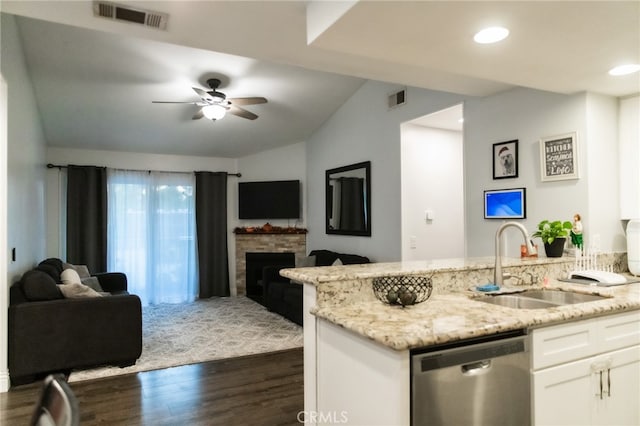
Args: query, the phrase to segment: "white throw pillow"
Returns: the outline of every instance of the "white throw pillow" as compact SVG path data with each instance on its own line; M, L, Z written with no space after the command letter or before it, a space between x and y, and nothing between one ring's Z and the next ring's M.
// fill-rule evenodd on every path
M70 284L66 284L58 285L58 287L66 299L67 298L83 298L98 297L102 297L102 295L89 287L84 285L80 283L72 283Z
M81 279L82 278L86 278L91 276L89 272L88 267L85 265L75 265L67 263L63 263L63 269L73 269L77 272Z
M74 269L71 268L63 270L63 271L60 276L61 278L61 282L66 285L69 284L81 284L81 280L79 275L77 271Z
M337 258L332 264L332 266L342 266L343 264L340 258Z

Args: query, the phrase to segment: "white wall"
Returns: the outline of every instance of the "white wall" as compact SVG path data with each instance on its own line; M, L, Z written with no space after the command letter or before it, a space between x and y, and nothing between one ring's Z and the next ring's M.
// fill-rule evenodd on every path
M318 249L328 249L367 256L376 261L396 261L401 259L401 161L400 145L401 137L400 127L402 123L462 102L463 97L455 94L431 91L417 88L407 88L407 104L391 110L387 107L387 95L397 90L399 86L380 82L368 81L320 128L307 141L308 235L307 245L309 250ZM372 237L329 235L325 233L325 170L371 160L372 210L371 215Z
M621 217L624 219L640 218L640 106L640 95L636 95L619 101L619 132L620 194L621 194L620 203Z
M7 184L6 205L3 201L2 209L6 209L7 236L0 242L6 250L16 249L16 262L8 261L6 272L0 280L0 289L5 297L0 297L0 309L6 313L8 287L19 278L22 274L44 258L45 250L45 196L44 192L45 172L45 141L30 79L23 55L17 28L13 15L0 14L1 47L2 59L0 63L2 76L6 83L6 90L8 97L6 106L7 122L2 131L6 133L6 161L2 161L3 181ZM6 339L1 339L0 345L0 391L6 390L8 383L6 359L7 347ZM0 321L0 335L7 336L6 324Z
M485 98L465 98L454 94L437 92L416 88L407 88L407 105L389 111L386 105L387 95L399 87L369 80L307 141L307 166L309 249L324 248L365 255L376 261L393 261L402 258L400 125L404 122L463 102L465 111L464 140L465 205L467 257L493 256L495 232L501 222L483 219L483 191L489 189L527 187L527 219L521 221L532 234L540 220L571 220L575 213L582 214L586 242L594 235L600 235L600 248L606 251L621 250L620 222L617 204L603 208L599 200L606 195L607 203L614 202L619 185L612 177L618 176L616 160L608 154L616 152L617 138L614 133L617 118L611 106L614 99L584 93L565 95L523 88L516 88ZM372 161L372 237L325 235L324 190L324 170L367 160ZM578 137L580 179L550 182L541 182L539 144L541 138L576 131ZM519 177L512 179L492 180L492 144L519 139ZM521 237L515 230L503 233L505 241L503 255L518 257ZM598 171L589 166L588 158L598 163Z
M586 117L587 131L582 145L586 160L586 169L582 175L588 184L588 209L583 216L585 247L593 246L606 251L626 251L626 238L619 208L620 204L620 195L618 190L619 178L618 166L619 156L618 131L618 99L607 96L589 93L586 97ZM640 189L637 185L634 192L639 193Z
M541 183L540 169L539 138L577 131L578 144L585 145L586 119L585 93L571 96L520 88L516 88L490 97L468 100L465 104L465 121L464 126L467 250L467 256L490 256L494 251L495 232L501 221L483 219L483 190L522 187L527 188L527 219L520 221L532 234L541 220L571 220L575 213L583 214L585 230L589 231L588 179L584 178L586 164L584 147L579 150L579 166L582 175L580 179ZM515 139L519 140L518 178L492 180L492 144ZM523 239L515 229L503 233L505 240L503 255L519 258L519 247ZM537 239L533 242L538 244L543 257L544 253L541 241ZM613 214L608 211L609 220L613 220ZM616 165L612 164L604 167L614 169Z
M2 44L2 73L7 82L9 98L8 104L8 246L9 250L16 248L16 262L9 262L9 283L17 280L23 272L42 260L45 253L45 222L44 218L45 204L45 141L33 90L23 55L17 27L13 15L1 14Z
M273 226L288 226L305 227L307 214L306 203L308 189L306 185L306 145L304 141L303 142L265 151L238 159L238 170L242 173L241 182L279 180L300 180L301 188L302 217L298 220L287 220L283 219L268 221ZM243 226L264 225L265 221L253 220L238 220L237 199L234 206L234 217L237 222L237 226Z
M461 132L430 128L408 123L401 125L402 137L402 260L417 260L464 257L465 250L464 229L463 141ZM433 211L433 220L426 221L425 210Z

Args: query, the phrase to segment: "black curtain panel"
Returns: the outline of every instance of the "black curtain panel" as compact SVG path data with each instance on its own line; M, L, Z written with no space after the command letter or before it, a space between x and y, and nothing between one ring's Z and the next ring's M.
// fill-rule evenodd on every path
M77 166L69 165L67 171L67 236L66 240L67 250L67 263L86 265L92 273L99 272L105 272L107 268L107 185L106 168L91 166Z
M227 240L227 172L195 172L196 180L195 198L196 202L196 220L199 278L199 298L208 298L214 296L230 296Z
M341 188L340 215L340 229L352 231L365 231L365 225L364 190L364 179L352 177L339 178Z

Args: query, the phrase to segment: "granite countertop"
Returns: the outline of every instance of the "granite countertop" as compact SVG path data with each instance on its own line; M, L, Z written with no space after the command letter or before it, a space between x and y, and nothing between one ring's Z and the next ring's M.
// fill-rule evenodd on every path
M440 259L421 261L411 261L361 264L337 266L281 269L280 274L288 278L311 284L317 284L325 282L372 278L382 276L413 275L428 275L435 272L446 272L467 271L479 269L493 269L495 265L495 257L479 257L473 258ZM548 258L530 259L523 260L519 258L502 257L502 267L559 264L574 263L574 258L558 258L552 259Z
M405 308L387 305L374 298L369 282L373 277L407 275L430 275L434 273L472 274L476 271L494 269L495 257L449 259L290 269L281 269L281 275L315 286L323 295L323 302L310 311L318 318L329 321L355 333L366 337L395 350L407 350L507 331L553 324L604 315L640 309L640 283L609 287L600 287L568 283L551 279L545 284L546 288L597 294L608 297L602 300L542 309L515 309L474 300L485 295L478 292L456 289L439 289L427 301ZM565 267L574 262L574 258L557 258L523 259L502 257L502 267ZM343 298L341 294L355 288L356 297ZM518 291L530 288L542 288L540 284L533 286L518 286Z
M320 307L312 311L317 317L331 322L396 350L406 350L506 331L552 324L602 315L640 309L640 283L611 287L600 287L572 284L551 280L546 288L570 290L579 292L597 294L610 297L602 300L542 309L515 309L473 300L484 295L469 291L434 295L427 301L409 307L390 306L376 300L360 303ZM522 289L541 287L522 287Z

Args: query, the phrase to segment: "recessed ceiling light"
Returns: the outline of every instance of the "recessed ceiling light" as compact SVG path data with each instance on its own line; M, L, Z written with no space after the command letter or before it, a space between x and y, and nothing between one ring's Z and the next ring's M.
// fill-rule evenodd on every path
M482 30L475 34L474 41L480 44L486 44L495 43L500 41L506 38L509 34L509 30L503 27L490 27Z
M459 118L458 121L458 123L463 123L464 122L464 118Z
M624 64L626 65L621 65L613 68L609 70L609 74L613 76L621 76L631 74L640 71L640 64Z

